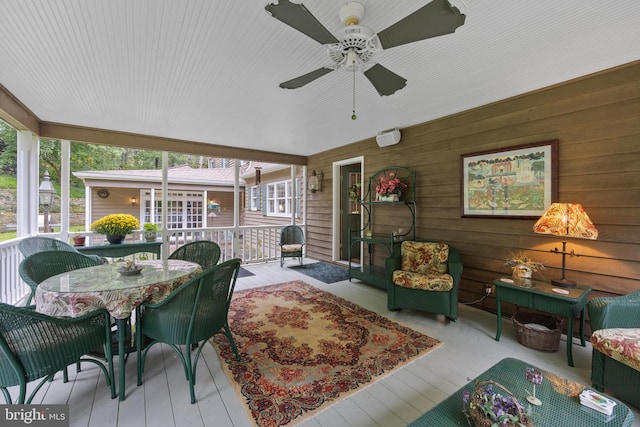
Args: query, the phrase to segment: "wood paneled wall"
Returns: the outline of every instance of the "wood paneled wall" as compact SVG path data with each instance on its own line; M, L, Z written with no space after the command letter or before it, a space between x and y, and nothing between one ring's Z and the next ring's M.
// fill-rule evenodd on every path
M601 233L596 241L571 239L566 248L584 256L567 258L567 277L594 288L591 297L612 294L625 294L640 288L640 61L620 67L404 129L400 144L380 149L373 138L309 157L308 168L324 170L324 192L309 196L308 237L308 254L323 260L331 260L331 244L326 238L331 232L331 166L333 162L363 155L365 177L386 166L397 165L417 170L417 237L448 242L460 251L464 265L462 287L459 298L461 302L477 300L484 292L484 287L496 278L511 274L503 265L511 253L526 251L533 259L546 262L547 269L541 272L546 280L560 276L561 256L548 252L554 247L562 248L560 238L532 233L533 219L460 218L460 155L554 139L559 139L559 201L581 203ZM489 297L482 305L489 311L495 311L495 301ZM377 218L377 222L393 224L393 218Z

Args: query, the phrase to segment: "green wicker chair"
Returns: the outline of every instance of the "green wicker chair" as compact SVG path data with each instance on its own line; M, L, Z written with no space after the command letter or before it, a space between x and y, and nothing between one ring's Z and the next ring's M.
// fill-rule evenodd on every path
M227 316L241 260L236 258L214 266L195 277L179 287L160 303L143 303L144 314L140 320L138 342L148 342L144 348L138 347L138 385L142 384L145 360L150 347L160 342L169 345L179 357L183 365L186 378L189 383L191 403L195 403L194 387L196 378L195 372L198 360L205 343L209 338L219 333L226 334L237 360L241 360L229 328ZM191 349L194 344L198 345L192 362Z
M592 369L591 378L593 387L600 391L608 390L617 397L630 403L640 409L640 371L605 354L596 348L598 344L592 336L593 349L592 354ZM591 299L587 306L592 330L596 336L599 331L606 329L620 328L622 333L626 329L640 329L640 290L627 295L616 297L601 297ZM614 348L624 350L624 346L620 346L620 341L616 341ZM637 343L637 331L634 335L633 341ZM628 348L632 348L631 342Z
M303 262L303 248L305 244L305 238L302 230L299 226L291 225L283 228L281 232L280 240L279 244L280 248L280 263L282 268L283 266L285 258L290 257L298 258L301 266Z
M19 275L30 287L32 291L26 304L29 305L35 294L38 285L47 278L66 272L74 270L98 265L100 263L96 259L84 255L76 251L56 250L49 250L47 251L37 252L29 256L22 261L19 267Z
M25 258L30 256L38 252L55 250L80 253L72 246L60 240L48 237L32 236L19 241L18 248ZM101 264L109 263L107 259L98 255L83 255L88 257ZM29 300L26 305L30 305L30 300Z
M390 310L407 309L419 310L437 314L444 314L450 321L455 321L458 316L458 293L463 267L459 254L455 248L445 245L448 249L448 256L442 273L451 277L446 279L452 286L447 290L438 289L444 279L439 278L439 274L427 273L424 278L415 278L422 283L414 288L410 287L400 286L394 283L394 271L402 269L402 245L395 245L391 254L385 261L385 270L387 284L388 298L387 306ZM406 243L422 243L439 245L435 242L414 241ZM411 277L411 273L407 276Z
M19 386L19 394L16 404L29 404L45 382L53 378L57 372L64 369L72 363L88 361L100 367L111 390L111 398L116 396L113 378L113 365L110 347L104 346L110 335L109 316L106 310L93 311L79 318L54 318L34 311L32 307L17 307L0 303L0 378L0 386L7 404L13 404L8 387ZM93 349L100 346L105 347L107 367L98 360L82 357ZM27 398L26 393L27 383L41 379Z
M194 262L200 265L204 271L217 264L221 255L221 250L218 244L212 241L202 240L200 241L190 242L176 249L168 258L193 262Z
M69 244L57 239L46 237L35 236L33 237L27 237L19 242L18 247L23 256L26 257L38 252L50 250L56 250L76 252L76 250Z

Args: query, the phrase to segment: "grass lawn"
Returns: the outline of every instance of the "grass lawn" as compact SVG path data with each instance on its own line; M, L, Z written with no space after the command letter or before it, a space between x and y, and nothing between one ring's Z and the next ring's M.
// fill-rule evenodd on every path
M1 232L0 235L0 242L12 239L16 237L16 232L14 231L10 231L12 232ZM75 226L71 226L69 231L72 232L79 232L84 231L84 226L82 225L79 225Z

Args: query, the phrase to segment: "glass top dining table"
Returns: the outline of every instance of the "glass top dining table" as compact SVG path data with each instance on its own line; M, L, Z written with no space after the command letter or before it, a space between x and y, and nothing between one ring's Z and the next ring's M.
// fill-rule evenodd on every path
M101 265L71 271L54 276L43 281L36 289L35 302L37 311L51 316L62 317L77 317L100 308L106 308L115 319L128 319L134 309L144 301L160 302L173 290L201 271L201 267L195 263L179 260L150 260L148 261L138 261L135 265L143 267L140 274L128 276L120 274L117 270L125 265L121 262Z
M140 273L135 275L122 275L119 271L125 264L121 262L95 266L71 271L54 276L43 281L37 287L35 297L36 311L55 317L78 317L88 312L104 308L116 319L119 363L119 400L125 400L125 383L124 370L125 360L126 322L137 307L146 301L157 303L163 300L175 289L202 271L200 264L179 260L149 260L137 262L135 265L143 267Z

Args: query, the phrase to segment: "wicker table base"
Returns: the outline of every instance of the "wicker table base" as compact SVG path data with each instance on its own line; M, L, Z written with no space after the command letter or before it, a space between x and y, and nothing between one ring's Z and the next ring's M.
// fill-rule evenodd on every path
M607 416L594 410L581 405L579 401L579 394L586 387L549 372L543 371L543 383L536 386L536 395L542 402L541 406L532 407L535 414L532 419L535 427L554 426L588 426L627 427L632 425L634 419L633 412L624 404L614 399L617 403L611 416ZM527 367L539 369L516 359L507 358L501 361L477 377L477 380L493 380L508 388L524 406L525 411L529 405L526 400L527 390L531 391L531 384L526 380L525 371ZM462 394L464 390L473 391L475 379L409 425L413 427L431 427L468 426L467 421L463 412L463 403Z

